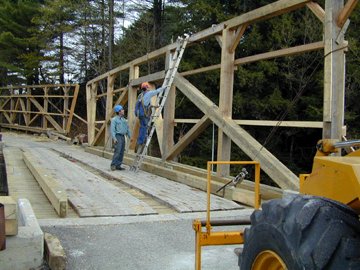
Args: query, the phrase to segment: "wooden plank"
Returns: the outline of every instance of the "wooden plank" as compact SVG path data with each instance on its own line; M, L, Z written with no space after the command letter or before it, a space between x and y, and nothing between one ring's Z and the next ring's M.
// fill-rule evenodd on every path
M134 79L133 78L130 82L130 86L132 86L132 87L140 85L143 82L154 82L163 80L165 77L165 71L163 70L161 71L147 75Z
M73 117L74 116L84 123L87 124L87 121L75 113L73 113ZM66 111L71 112L69 110Z
M88 134L88 141L89 145L94 145L95 134L95 130L96 110L96 97L95 99L97 84L95 83L88 83L86 87L87 114Z
M44 89L44 96L42 100L43 100L43 110L41 110L36 104L35 106L39 109L37 110L44 112L42 113L48 113L48 100L49 100L47 96L48 92L48 88L46 86ZM46 114L43 114L42 117L42 127L46 129L47 127L47 119L45 115ZM31 99L30 97L30 101L32 101ZM54 122L56 122L55 119ZM40 107L40 102L39 105Z
M185 184L192 187L202 189L200 190L206 191L207 185L206 183L207 179L207 171L203 169L198 168L172 161L163 161L159 158L148 156L144 157L144 166L141 166L143 170L165 178ZM278 198L282 198L282 189L262 184L260 184L261 194L262 198L266 200ZM87 147L85 150L86 152L110 159L111 159L113 153L105 151L101 149L93 147ZM214 175L212 176L213 182L212 182L216 189L211 191L215 194L215 191L233 178L231 177L218 177ZM254 191L254 182L249 180L245 180L236 188L241 190L245 189L252 192ZM124 163L131 165L135 156L133 153L127 153L124 157ZM254 199L250 205L254 206ZM242 200L235 200L242 203Z
M315 14L315 15L323 24L325 21L325 12L321 6L317 3L315 2L310 2L305 5Z
M41 115L39 114L35 114L37 115L33 115L35 116L31 119L30 120L28 126L29 126ZM31 103L29 100L27 101L30 103ZM30 117L30 114L29 115Z
M244 34L247 28L248 24L243 24L245 25L240 25L236 31L236 36L234 40L232 45L230 47L229 52L231 53L235 52L235 50L240 41Z
M67 213L68 206L67 201L68 199L66 191L60 183L53 178L51 174L46 169L41 166L42 162L37 159L32 153L31 151L24 151L23 154L23 158L25 163L34 176L57 213L61 217L66 217ZM49 160L44 161L49 163Z
M10 99L6 99L1 105L0 103L0 109L4 109L4 108L7 104L8 102L9 104ZM1 95L0 98L3 98Z
M5 111L2 112L9 124L12 124L13 122L11 118L7 112Z
M10 195L17 201L20 198L26 198L30 201L35 214L38 219L45 218L59 218L51 204L42 191L41 188L28 169L22 158L22 152L19 147L23 144L16 139L20 136L15 134L8 135L3 132L3 138L7 147L4 150L4 156L6 161L7 175ZM68 216L73 218L78 217L71 208L70 210ZM30 141L27 138L27 143ZM25 148L27 144L24 144Z
M130 62L113 69L112 70L97 77L89 81L87 84L88 85L92 83L97 82L105 78L110 75L116 74L129 68L132 66L138 66L147 62L155 59L160 57L164 55L169 51L171 51L175 49L177 45L175 41L174 43L168 45L138 58ZM195 42L200 41L216 34L221 33L225 26L225 24L218 24L220 25L215 25L211 27L196 33L190 36L189 39L188 44Z
M183 93L188 98L220 128L230 137L232 141L242 149L250 158L259 160L262 168L272 179L275 182L284 189L289 189L298 190L298 178L283 164L265 148L243 129L236 124L234 120L223 117L218 107L194 86L179 74L175 78L175 84Z
M324 125L322 138L336 139L341 141L342 137L342 130L344 123L345 76L345 56L344 56L347 46L344 46L344 35L338 35L341 31L336 22L336 16L339 14L343 7L343 1L326 1L325 8L324 41L325 45L324 52L325 56L324 63L324 88L323 111L323 119Z
M79 87L81 87L77 84L75 87L74 91L74 95L72 99L70 110L69 116L67 120L67 125L65 130L67 134L68 132L69 134L71 126L73 117L74 116L74 112L77 101L78 94L79 92ZM69 111L66 108L64 113L66 113L66 111Z
M5 225L5 235L9 236L12 235L17 235L18 231L17 207L17 204L15 200L10 196L0 196L0 203L4 205Z
M129 85L128 90L128 111L127 115L128 117L129 128L131 132L131 136L130 141L128 144L128 149L132 150L131 151L135 150L136 143L138 135L139 127L139 121L137 117L136 117L134 113L138 95L137 92L137 88ZM130 81L135 80L139 77L139 66L131 66L129 70L129 79Z
M34 147L28 150L36 158L43 169L48 171L54 178L64 186L67 192L69 201L81 217L100 216L140 215L151 214L157 213L151 207L125 192L82 168L74 163L47 149L43 148L36 148ZM50 165L48 160L52 161ZM106 167L109 168L109 163Z
M222 32L225 27L233 28L246 23L250 23L270 18L302 7L311 0L281 0L276 2L254 10L209 28L196 33L189 37L189 44L194 42L199 41ZM147 62L155 59L165 55L167 51L175 50L176 46L176 42L168 45L157 50L151 52L130 62L118 67L113 69L108 72L96 77L88 82L87 85L97 82L104 79L110 75L116 74L129 68L133 65L134 66L138 66Z
M52 130L52 128L44 129L40 127L30 127L19 125L8 124L0 123L0 126L4 128L20 130L33 132L38 133L43 133L47 131L48 130Z
M113 114L113 94L115 79L115 75L112 75L107 78L106 104L105 121L105 122L103 126L105 126L105 140L104 147L111 150L112 144L111 132L109 123L111 122L111 117Z
M26 126L28 126L28 117L25 116L28 115L24 112L26 112L26 108L25 103L22 99L19 99L21 107L21 110L24 111L23 116L24 121Z
M322 128L323 126L323 122L317 121L282 121L260 120L234 120L236 124L242 125L263 126L269 126L290 127L295 127L314 128Z
M239 16L229 20L223 23L229 28L233 28L246 23L252 23L268 19L303 7L307 3L311 0L280 0L275 2L259 8L243 14Z
M25 111L25 112L21 110L0 110L2 112L9 112L14 114L13 117L17 116L16 115L16 113L22 113L31 114L46 115L51 116L49 115L60 116L65 116L65 114L61 113L53 113L42 111Z
M201 73L214 70L219 69L221 68L221 64L215 64L217 65L213 65L206 67L204 67L196 69L183 72L179 73L183 76L187 76Z
M165 156L167 156L170 148L174 145L174 121L175 117L176 99L176 86L172 85L168 93L166 102L164 106L163 113L163 138L161 147L163 160L164 159L165 161ZM165 69L168 69L170 65L173 58L173 53L169 52L167 52L166 56Z
M324 43L325 42L321 41L320 42L310 43L311 44L302 45L290 48L283 49L271 52L268 52L255 55L237 59L234 62L235 65L239 65L248 64L253 62L271 59L275 58L280 57L290 56L302 53L318 50L324 49Z
M317 42L298 46L279 50L270 52L263 53L246 57L236 59L234 62L234 66L248 64L254 62L263 60L267 60L275 58L280 57L290 56L322 49L324 48L324 41ZM221 68L221 64L213 65L192 70L179 73L184 77L187 76L219 69Z
M228 118L232 118L233 94L234 70L234 65L235 55L234 51L231 51L231 47L235 42L236 36L234 31L227 29L223 30L222 41L221 60L220 81L219 106L219 111L223 117ZM223 131L220 126L218 129L217 158L218 161L229 161L231 157L231 139ZM217 165L217 174L223 176L228 176L230 171L230 165Z
M202 119L193 126L174 146L170 149L168 154L165 159L168 160L173 158L176 156L187 146L196 138L208 127L211 122L211 120L205 115Z
M278 122L280 121L266 120L239 120L233 119L236 123L240 125L259 126L269 126L290 127L294 127L315 128L322 128L323 126L323 122L319 121L284 121ZM181 123L194 124L198 123L201 119L176 119L175 118L174 123Z
M222 32L225 27L226 24L225 23L221 23L221 24L211 26L210 28L205 29L190 36L189 39L188 43L191 43L201 41L207 38L218 34Z
M10 109L11 114L12 112L11 117L13 123L16 118L16 113L19 112L17 113L21 113L23 112L18 110L19 106L19 98L16 99L15 107L11 110Z
M60 132L63 132L63 130L61 126L49 115L48 114L44 109L38 102L38 101L32 98L30 98L30 100L41 113L44 113L45 118L52 124L54 128Z
M17 89L30 89L39 88L44 89L45 87L52 88L56 87L71 86L76 86L76 84L44 84L42 85L18 85L12 86L0 87L0 90Z
M338 16L337 21L337 25L341 28L343 27L345 23L348 19L350 15L353 11L358 3L358 0L348 0Z
M120 171L109 171L109 160L104 158L86 153L77 149L73 149L71 152L72 158L80 161L92 167L111 178L117 179L126 184L137 189L138 189L164 203L182 213L187 212L206 211L206 206L207 194L204 192L182 184L154 175L141 171L135 174L127 170L119 172ZM211 209L214 210L238 209L242 207L232 202L224 199L217 196L211 195ZM69 150L62 147L57 147L56 150L60 152L68 152Z
M109 122L103 121L101 121L102 125L100 128L101 129L97 129L95 125L95 129L97 132L92 145L96 145L100 140L102 138L106 138L104 132L105 128L109 125ZM114 105L114 106L120 104L124 106L124 105L126 102L127 93L125 90L116 101ZM110 112L109 110L109 114L106 118L112 119L111 118L113 114L113 112L112 108ZM97 121L93 122L95 123L95 124L100 122ZM110 138L107 139L110 140Z

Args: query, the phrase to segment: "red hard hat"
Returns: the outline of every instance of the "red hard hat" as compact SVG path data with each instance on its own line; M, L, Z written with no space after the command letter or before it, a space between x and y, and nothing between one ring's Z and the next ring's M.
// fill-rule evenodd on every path
M142 83L140 88L142 89L146 89L150 88L150 84L148 82L144 82Z

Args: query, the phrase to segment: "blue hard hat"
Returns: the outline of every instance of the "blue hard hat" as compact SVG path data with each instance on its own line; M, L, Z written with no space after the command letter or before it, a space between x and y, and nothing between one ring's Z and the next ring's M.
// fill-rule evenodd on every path
M122 110L123 110L123 107L120 105L116 105L114 108L114 112L117 113Z

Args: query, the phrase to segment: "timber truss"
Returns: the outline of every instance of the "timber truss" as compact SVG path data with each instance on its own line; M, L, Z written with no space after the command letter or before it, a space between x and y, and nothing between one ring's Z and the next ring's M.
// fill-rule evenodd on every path
M283 121L279 125L290 127L323 128L323 138L332 138L341 140L342 136L344 108L344 78L345 60L344 53L347 47L344 37L349 22L348 18L358 1L354 0L348 0L345 5L343 0L327 0L324 9L316 1L296 0L280 0L236 17L190 36L188 45L212 38L216 38L221 48L221 62L218 64L177 73L173 86L168 96L163 117L157 120L156 125L157 137L163 161L174 159L181 152L213 122L218 128L217 161L229 161L232 143L251 158L260 161L261 167L282 189L298 189L298 177L292 172L247 132L243 129L241 125L275 126L279 124L275 121L251 120L237 120L232 118L234 71L238 66L258 61L290 56L313 51L323 51L325 56L324 65L324 85L323 118L317 122ZM138 126L134 113L138 85L145 81L161 82L164 78L169 59L174 52L177 44L173 43L111 70L93 79L87 83L87 105L88 137L90 145L103 145L110 149L111 143L109 125L114 105L119 104L127 106L129 124L133 135L130 144L130 151L134 151ZM235 59L235 51L247 28L252 24L303 8L308 8L324 27L324 40L295 47L288 48ZM219 103L215 104L199 89L185 77L195 74L204 73L218 69L220 73L219 98ZM202 119L175 119L175 108L176 90L181 91L203 114ZM164 59L165 70L161 70L152 74L140 75L141 66ZM194 123L193 127L180 139L174 143L174 128L177 123ZM105 119L96 119L100 100L107 105ZM217 168L218 175L226 177L229 173L229 166L222 165ZM125 84L121 82L124 77L128 78Z
M57 84L59 85L43 85L21 86L12 86L0 88L0 126L5 128L22 130L25 131L42 133L51 130L61 134L66 134L70 131L79 90L79 85Z

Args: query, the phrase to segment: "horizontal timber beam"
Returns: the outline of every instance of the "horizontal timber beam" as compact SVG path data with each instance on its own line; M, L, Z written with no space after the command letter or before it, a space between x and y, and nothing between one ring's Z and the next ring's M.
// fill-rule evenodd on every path
M239 16L229 20L223 23L229 28L237 27L242 24L247 23L247 24L268 19L300 8L306 5L306 3L311 2L310 0L280 0L275 2L259 8L243 14Z
M296 127L307 128L322 128L323 126L323 122L319 121L282 121L260 120L237 120L233 119L235 123L239 124L239 125L260 126L272 126L289 127L293 127L298 128ZM185 123L194 124L198 123L201 119L175 119L174 122L177 123Z
M234 62L234 66L247 64L258 61L267 60L275 58L280 57L290 56L313 51L324 49L324 43L321 41L313 43L292 47L270 52L263 53L246 57L236 59ZM179 73L183 76L187 76L205 72L216 70L221 68L221 63L213 65L192 70L186 71Z
M234 28L239 26L243 24L249 24L254 22L263 20L283 14L302 7L312 1L308 0L279 0L279 1L272 3L226 21L216 25L194 34L189 37L188 44L195 42L200 41L206 38L216 35L220 33L226 28ZM166 52L171 51L175 49L177 45L175 41L174 43L168 45L157 50L150 52L145 55L125 64L120 66L89 81L87 85L107 78L107 77L128 69L132 66L137 66L148 62L148 61L156 59L162 56L165 56Z

